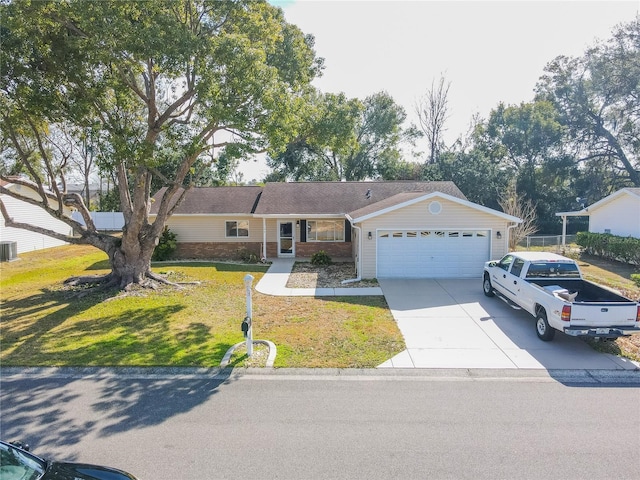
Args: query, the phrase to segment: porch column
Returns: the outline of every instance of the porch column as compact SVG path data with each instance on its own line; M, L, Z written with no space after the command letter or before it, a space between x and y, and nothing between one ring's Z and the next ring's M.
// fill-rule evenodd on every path
M262 258L266 259L267 257L267 243L266 224L266 218L263 217L263 247Z
M563 224L562 229L562 243L563 247L566 246L566 227L567 217L566 215L562 215Z

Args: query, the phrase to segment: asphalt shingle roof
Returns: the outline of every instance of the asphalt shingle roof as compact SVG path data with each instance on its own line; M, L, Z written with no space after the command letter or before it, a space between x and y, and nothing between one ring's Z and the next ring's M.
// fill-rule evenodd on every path
M428 193L441 192L465 200L466 198L453 182L434 182L394 181L390 182L304 182L268 183L263 186L213 187L195 188L189 191L175 214L242 214L273 215L343 215L354 211L363 212L376 211ZM157 213L159 200L166 189L162 188L154 197L156 200L152 206L151 213Z
M187 193L182 203L176 210L175 214L252 214L258 199L262 190L261 186L238 186L234 187L224 186L219 187L206 187L194 188ZM157 200L152 204L151 213L153 214L157 213L159 200L167 188L162 188L153 198Z
M434 182L395 181L391 182L307 182L285 183L266 183L255 213L264 215L321 214L332 214L341 215L364 208L399 194L419 193L424 194L436 192L441 192L465 200L466 198L453 182Z

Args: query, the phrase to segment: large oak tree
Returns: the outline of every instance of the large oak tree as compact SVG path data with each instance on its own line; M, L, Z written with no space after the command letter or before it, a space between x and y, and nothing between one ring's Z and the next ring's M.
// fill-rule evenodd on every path
M1 178L37 191L37 200L0 187L0 192L38 205L73 228L75 235L67 236L13 219L0 203L6 225L43 233L74 244L90 244L106 252L113 270L103 281L123 288L158 277L150 270L150 259L167 220L190 185L188 179L194 177L194 165L207 165L201 160L214 150L232 155L282 148L294 133L300 96L323 66L313 50L313 39L285 21L281 10L263 1L160 0L114 1L37 1L17 0L0 5L1 31L0 83L3 144ZM100 169L115 173L125 224L121 238L96 231L87 207L80 195L66 194L62 162L52 143L51 132L63 126L69 131L99 130ZM156 220L149 221L153 178L168 188L158 202ZM86 225L74 221L64 214L63 204L78 209ZM9 178L8 172L24 175Z

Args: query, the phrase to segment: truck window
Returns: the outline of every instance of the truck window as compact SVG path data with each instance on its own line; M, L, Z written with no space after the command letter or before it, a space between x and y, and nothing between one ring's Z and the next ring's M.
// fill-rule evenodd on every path
M573 263L543 262L536 262L530 264L525 278L544 278L551 277L558 278L556 277L569 278L580 278L580 274L577 265Z
M516 257L512 264L510 273L514 275L519 277L520 275L525 262L523 259L519 258Z
M506 271L508 271L510 266L513 261L514 257L511 255L507 255L501 259L497 266L502 269Z

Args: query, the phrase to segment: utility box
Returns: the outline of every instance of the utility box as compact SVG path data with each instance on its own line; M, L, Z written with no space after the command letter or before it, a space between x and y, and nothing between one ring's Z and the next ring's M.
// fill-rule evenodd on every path
M11 261L17 259L17 242L13 241L2 241L0 244L0 261Z

